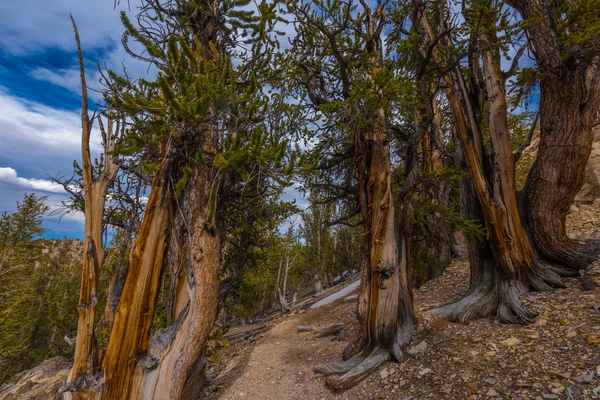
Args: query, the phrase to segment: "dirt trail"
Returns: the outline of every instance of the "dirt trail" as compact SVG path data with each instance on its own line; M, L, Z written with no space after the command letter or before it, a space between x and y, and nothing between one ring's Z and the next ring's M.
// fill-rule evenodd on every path
M327 306L301 314L289 316L276 322L273 327L254 343L251 349L247 348L241 350L250 353L238 360L232 359L229 365L221 372L217 381L223 388L214 394L215 398L227 400L252 399L286 400L299 399L332 399L336 397L325 387L322 381L313 378L312 366L325 360L332 353L338 357L345 342L333 341L331 337L316 338L312 332L297 334L297 325L312 325L322 329L329 319L328 314L339 313L340 302L338 301Z

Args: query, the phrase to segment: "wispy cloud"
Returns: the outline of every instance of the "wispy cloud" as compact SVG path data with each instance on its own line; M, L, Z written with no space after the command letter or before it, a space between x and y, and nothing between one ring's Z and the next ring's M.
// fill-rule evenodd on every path
M81 149L81 122L79 110L68 111L60 110L27 100L12 96L4 89L0 87L0 146L3 150L0 154L0 166L13 168L26 176L31 176L43 178L48 174L53 175L60 172L67 173L72 170L72 163L74 159L80 159ZM99 132L94 130L90 146L93 156L97 157L102 150Z
M13 54L22 55L31 54L49 47L64 50L74 49L73 32L69 14L73 14L79 28L84 48L106 46L107 42L118 43L122 28L118 12L122 10L127 10L128 2L124 2L114 10L112 1L95 1L65 0L50 3L45 0L20 0L18 5L10 1L0 1L0 46ZM139 2L132 0L131 4L134 11Z
M81 81L79 69L75 68L68 69L66 68L53 70L43 67L36 67L29 72L31 76L36 79L45 81L64 88L78 94L81 93ZM100 79L100 73L96 70L90 72L86 70L86 77L88 82L92 85L92 89L96 86ZM88 95L94 100L98 101L102 99L102 95L98 90L89 90Z
M0 167L0 183L10 184L22 187L22 188L55 193L65 193L64 188L60 185L47 180L19 177L15 169L8 167Z

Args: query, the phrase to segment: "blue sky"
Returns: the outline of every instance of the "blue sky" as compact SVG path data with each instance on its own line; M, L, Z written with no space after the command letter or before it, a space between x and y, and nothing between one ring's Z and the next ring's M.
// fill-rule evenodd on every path
M81 39L89 89L97 88L99 77L97 63L119 72L125 67L129 76L133 78L148 76L147 65L128 56L121 46L122 27L119 14L122 9L132 16L140 0L121 1L116 7L114 0L1 0L0 5L0 212L16 210L16 201L29 191L48 196L47 204L55 211L67 197L63 190L47 181L47 176L72 175L72 160L80 160L80 110L81 104L76 45L69 14L73 14L78 26ZM46 236L53 238L82 238L84 215L47 215L43 224L49 231ZM97 156L100 151L100 136L92 136L92 153ZM290 187L285 195L286 199L299 198L297 191ZM100 100L100 96L92 90L90 96L92 100ZM307 201L300 199L304 206Z
M62 0L50 2L46 0L2 0L0 6L0 210L12 212L26 191L48 196L47 203L54 211L67 196L62 189L52 185L46 179L48 175L71 175L73 159L80 160L80 91L75 39L69 16L71 12L77 22L81 38L90 89L98 86L97 62L121 72L123 63L131 76L138 77L148 74L146 65L129 58L120 45L122 29L119 17L120 10L127 10L127 1L115 8L113 0ZM59 215L45 217L44 225L50 230L47 236L81 238L83 229L83 215L66 215L59 222ZM101 147L98 136L92 138L92 152L98 154ZM91 100L99 100L98 94L91 92ZM133 12L136 2L132 0L131 5Z
M122 27L119 16L119 11L124 10L132 15L139 0L130 0L131 12L125 0L115 7L115 0L0 0L0 212L16 210L16 201L29 191L48 196L47 204L55 211L67 197L63 190L46 180L48 176L71 175L73 159L80 160L80 93L76 46L69 15L73 14L78 26L82 43L91 100L99 100L100 96L94 92L99 78L97 63L119 72L125 67L129 76L135 78L148 76L147 65L128 56L121 46ZM49 237L81 238L83 230L83 215L67 215L59 219L59 215L48 215L44 222ZM286 199L297 199L302 209L308 203L293 187L284 194ZM100 138L92 135L92 153L98 156L100 149ZM292 34L293 26L281 27ZM521 64L532 64L524 56Z

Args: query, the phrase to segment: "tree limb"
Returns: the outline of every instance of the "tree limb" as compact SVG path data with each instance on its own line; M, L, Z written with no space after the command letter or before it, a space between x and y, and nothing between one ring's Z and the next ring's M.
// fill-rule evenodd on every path
M504 81L505 81L509 78L515 75L518 69L518 66L519 60L524 53L529 44L525 43L517 52L514 57L512 61L511 66L508 71L507 71L503 73L503 77Z
M514 154L514 163L517 163L520 158L521 157L523 152L531 143L538 121L540 114L539 110L535 115L534 121L531 127L529 132L528 137L525 143L521 144Z

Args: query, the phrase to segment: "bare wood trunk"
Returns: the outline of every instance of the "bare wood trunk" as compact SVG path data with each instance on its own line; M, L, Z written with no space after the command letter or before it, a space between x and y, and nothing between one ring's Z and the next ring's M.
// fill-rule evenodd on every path
M394 221L394 211L391 190L391 167L389 157L389 144L386 139L385 118L381 109L378 118L377 130L370 136L370 153L366 155L370 161L369 166L368 182L365 186L369 207L366 221L369 244L369 256L363 276L363 291L360 296L366 303L365 327L366 335L362 352L343 363L318 366L314 367L315 371L322 374L345 373L340 378L328 380L328 384L334 389L339 390L353 386L370 374L377 366L391 358L397 361L403 360L401 347L409 342L413 331L413 319L411 303L409 299L410 290L408 285L406 257L400 263Z
M279 302L282 314L283 313L289 313L291 310L287 301L280 288L278 287L277 289L279 298Z
M287 297L286 296L287 290L287 281L290 263L289 256L289 254L286 254L286 265L285 265L283 278L282 293L283 298Z
M140 231L130 256L130 269L116 314L112 332L103 365L105 377L102 398L107 399L128 398L126 399L140 398L138 388L134 378L140 359L149 349L149 341L152 322L168 248L171 219L171 207L172 194L168 179L168 162L163 161L153 183Z
M314 282L315 289L315 293L319 293L323 291L322 281L319 276L320 275L316 275L315 278L315 284Z
M276 285L275 296L275 300L277 300L278 296L279 286L280 282L280 278L283 262L283 257L280 261L278 271Z
M434 94L432 101L433 115L433 126L431 131L430 129L430 135L432 138L431 162L432 166L432 171L439 172L443 170L443 166L442 153L441 149L443 145L443 132L441 127L442 119L439 103Z
M184 306L176 314L173 324L153 335L150 355L156 362L156 368L145 371L139 368L135 378L141 387L138 393L140 399L186 399L199 397L204 377L206 362L204 358L204 348L216 319L218 302L218 273L221 261L222 226L220 224L218 203L213 197L219 192L214 188L218 183L217 171L210 163L196 167L182 196L177 202L178 210L175 215L184 216L177 219L173 236L177 238L181 247L170 249L180 255L182 269L179 288L173 303ZM208 154L217 152L218 137L216 126L204 131L203 151Z

